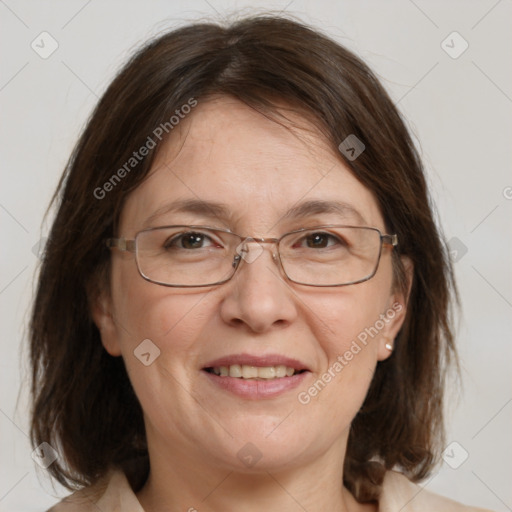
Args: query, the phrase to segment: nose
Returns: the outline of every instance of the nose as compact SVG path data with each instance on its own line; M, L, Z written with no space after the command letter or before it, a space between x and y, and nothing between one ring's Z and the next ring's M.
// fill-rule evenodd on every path
M273 244L262 244L249 239L239 248L237 260L240 265L232 279L223 285L225 292L225 296L222 302L220 314L223 321L233 326L244 326L252 332L260 333L277 328L282 328L292 323L297 316L297 310L289 284L280 273L277 255Z

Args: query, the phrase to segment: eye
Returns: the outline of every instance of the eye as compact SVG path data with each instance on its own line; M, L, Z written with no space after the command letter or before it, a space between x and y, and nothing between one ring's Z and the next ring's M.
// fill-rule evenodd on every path
M326 232L315 232L309 234L296 242L293 247L304 247L316 249L322 249L336 245L346 246L346 242L338 237Z
M167 249L173 248L174 249L184 249L188 250L199 249L215 245L218 246L218 244L214 244L213 240L207 235L203 233L197 232L188 232L177 235L170 238L165 242L164 247Z

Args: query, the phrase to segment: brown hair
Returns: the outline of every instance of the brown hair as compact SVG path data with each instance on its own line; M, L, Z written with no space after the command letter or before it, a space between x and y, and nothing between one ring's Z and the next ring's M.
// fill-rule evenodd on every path
M272 117L283 102L315 120L334 151L348 135L355 134L367 147L353 162L338 154L356 177L375 195L390 233L398 233L399 245L394 260L395 284L406 288L405 273L399 256L406 255L414 263L414 274L405 323L395 341L396 349L391 358L378 365L366 399L351 426L344 472L345 484L360 502L377 498L385 469L397 466L414 481L425 477L431 469L443 440L442 401L446 363L456 356L451 328L450 304L454 285L449 259L435 223L420 159L396 107L369 68L351 52L317 31L284 17L262 16L240 20L226 27L211 23L198 23L175 30L149 42L126 64L99 101L69 161L53 201L58 207L42 262L30 326L33 405L31 435L35 446L45 441L56 447L62 456L49 467L50 474L70 488L93 485L112 465L125 471L135 488L142 486L148 471L147 449L141 409L129 381L122 358L111 357L102 346L100 334L88 311L96 292L90 283L108 286L110 255L103 241L112 235L125 199L147 176L157 150L151 151L117 181L111 178L163 123L168 123L175 111L192 100L201 101L211 95L229 95ZM107 194L97 192L110 180Z

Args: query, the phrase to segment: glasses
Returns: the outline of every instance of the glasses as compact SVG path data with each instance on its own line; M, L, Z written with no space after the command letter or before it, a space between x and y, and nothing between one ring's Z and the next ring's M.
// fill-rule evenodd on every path
M382 234L377 228L336 225L329 225L300 229L287 233L279 238L260 238L244 237L230 231L203 226L187 225L174 225L141 230L131 241L124 238L111 238L106 241L107 247L134 253L138 271L145 280L160 285L172 287L203 287L222 284L231 279L243 261L250 264L260 256L264 249L262 244L274 244L277 250L271 255L288 280L298 284L317 287L342 286L360 283L371 279L377 271L383 246L397 247L398 241L397 235Z

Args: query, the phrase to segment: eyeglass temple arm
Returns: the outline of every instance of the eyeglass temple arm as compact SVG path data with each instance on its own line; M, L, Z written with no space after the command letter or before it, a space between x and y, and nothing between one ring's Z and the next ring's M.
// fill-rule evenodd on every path
M398 238L397 234L389 235L385 234L381 235L381 236L383 243L390 245L395 248L398 244Z
M135 252L135 240L128 240L124 238L110 238L106 240L106 246L109 248L116 248L122 251Z

